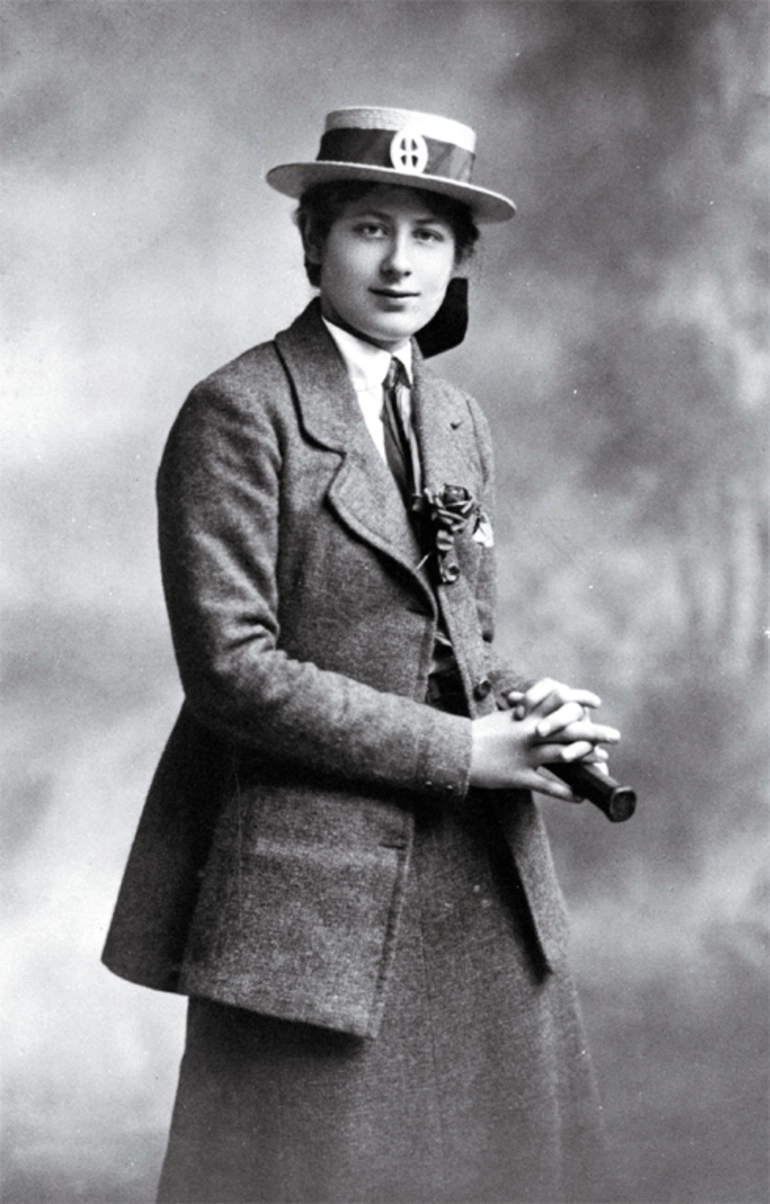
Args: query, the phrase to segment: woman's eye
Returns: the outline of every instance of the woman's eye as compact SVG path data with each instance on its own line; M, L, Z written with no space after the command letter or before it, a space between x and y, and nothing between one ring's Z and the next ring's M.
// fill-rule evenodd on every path
M426 228L416 230L415 235L418 241L429 242L442 242L446 239L442 231Z
M366 237L377 237L384 236L385 230L382 225L375 223L361 223L356 228L356 232Z

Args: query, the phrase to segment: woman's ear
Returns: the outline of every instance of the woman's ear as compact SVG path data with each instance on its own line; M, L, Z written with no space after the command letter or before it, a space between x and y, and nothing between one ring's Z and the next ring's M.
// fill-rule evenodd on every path
M294 220L299 229L302 242L304 255L306 262L320 266L322 261L323 246L315 235L312 229L312 224L308 219L306 214L300 213L295 214Z
M323 244L317 240L302 233L302 240L305 265L309 265L320 273L323 260Z

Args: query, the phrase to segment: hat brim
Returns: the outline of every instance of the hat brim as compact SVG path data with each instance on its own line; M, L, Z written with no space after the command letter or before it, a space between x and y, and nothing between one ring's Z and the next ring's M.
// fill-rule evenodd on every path
M443 177L401 172L396 169L325 160L281 165L270 170L266 176L267 183L280 193L298 199L311 185L342 180L368 180L377 183L410 187L445 195L469 206L475 220L481 223L503 222L512 218L516 212L516 205L503 195L471 184L450 180Z

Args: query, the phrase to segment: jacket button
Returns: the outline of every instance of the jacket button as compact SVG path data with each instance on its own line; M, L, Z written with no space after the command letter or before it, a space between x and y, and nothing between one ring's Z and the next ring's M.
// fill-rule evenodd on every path
M488 677L482 677L475 685L473 689L473 694L476 701L482 701L487 698L492 690L492 684Z

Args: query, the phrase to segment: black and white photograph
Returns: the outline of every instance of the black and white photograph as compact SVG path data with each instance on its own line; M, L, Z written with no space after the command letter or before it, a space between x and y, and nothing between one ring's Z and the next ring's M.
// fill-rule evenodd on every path
M770 13L766 0L0 0L3 456L3 966L0 1197L5 1204L768 1204L770 1089L768 736L770 353Z

